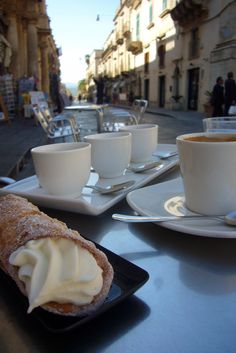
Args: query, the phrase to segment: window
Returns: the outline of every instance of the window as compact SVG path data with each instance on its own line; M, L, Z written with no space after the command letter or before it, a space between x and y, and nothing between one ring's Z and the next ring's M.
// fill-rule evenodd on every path
M159 64L159 68L164 68L165 66L165 47L166 46L162 45L158 48Z
M140 14L137 14L136 19L136 39L137 41L140 40Z
M189 59L193 59L199 57L199 32L198 28L196 28L191 31L191 37L189 45Z
M167 3L168 1L167 0L163 0L162 3L162 9L163 11L167 9Z
M153 5L152 0L150 0L149 9L149 23L152 23L153 21Z

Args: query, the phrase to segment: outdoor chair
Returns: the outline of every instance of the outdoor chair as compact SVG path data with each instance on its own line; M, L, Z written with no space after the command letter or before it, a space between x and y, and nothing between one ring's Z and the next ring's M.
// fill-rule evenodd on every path
M141 99L138 99L134 100L133 106L133 110L137 118L138 122L139 124L146 110L148 105L148 101L146 100Z
M131 110L127 110L119 108L108 107L104 109L104 114L103 131L119 131L120 127L127 125L139 124L140 123L148 105L148 101L143 99L135 99Z
M49 108L44 106L39 106L39 109L42 113L45 118L49 124L53 123L53 122L61 126L64 126L65 124L70 125L73 132L75 136L79 136L77 138L78 141L80 138L80 128L77 122L77 120L76 118L71 112L67 112L63 113L53 116Z
M49 121L47 120L42 112L39 107L33 107L33 110L35 117L45 132L48 140L50 141L55 140L59 138L62 138L64 142L66 137L72 137L74 142L78 142L79 140L79 130L75 130L73 125L71 121L71 119L60 117L60 119L56 119L54 118Z
M104 109L103 131L108 132L110 132L119 131L120 127L127 125L131 125L138 124L138 121L135 115L131 112L123 109L109 107Z

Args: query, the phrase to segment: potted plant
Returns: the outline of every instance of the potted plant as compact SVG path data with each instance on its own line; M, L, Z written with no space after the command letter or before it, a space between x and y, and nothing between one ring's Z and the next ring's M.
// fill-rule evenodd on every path
M175 95L171 97L172 103L172 109L175 110L181 110L183 107L183 96L179 95Z

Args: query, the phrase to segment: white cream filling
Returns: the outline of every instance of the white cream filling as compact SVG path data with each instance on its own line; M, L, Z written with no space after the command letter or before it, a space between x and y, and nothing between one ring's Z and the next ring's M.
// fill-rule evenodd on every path
M56 239L44 238L42 239L29 241L26 245L19 248L11 254L9 260L10 264L14 265L19 267L18 275L20 280L24 282L28 296L29 302L28 314L36 307L52 301L59 303L71 303L77 305L83 305L91 303L93 299L101 290L103 285L102 270L91 253L74 242L67 239Z

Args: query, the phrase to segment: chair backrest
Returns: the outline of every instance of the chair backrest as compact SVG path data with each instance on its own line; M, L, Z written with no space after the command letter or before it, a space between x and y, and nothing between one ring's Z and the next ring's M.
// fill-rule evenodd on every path
M48 123L50 123L53 119L53 117L48 107L42 106L40 106L39 109Z
M138 116L138 117L139 122L145 112L147 108L148 104L148 101L143 99L136 99L135 101L134 99L133 108L135 112L136 112Z
M61 137L61 138L66 137L72 136L74 141L78 143L80 136L80 131L76 122L75 118L71 117L70 119L62 116L58 119L54 120L50 113L50 112L47 108L43 109L45 108L34 106L33 109L34 114L37 120L40 124L44 130L47 135L48 139L55 139ZM48 115L48 118L44 117ZM65 124L62 123L65 122Z
M33 110L35 117L42 127L47 134L48 134L49 125L43 114L38 107L34 106L33 105Z

